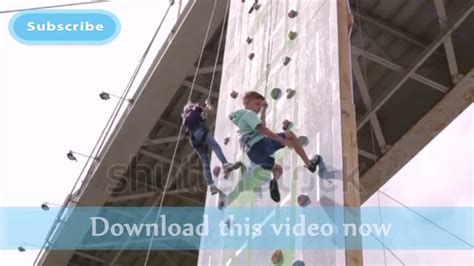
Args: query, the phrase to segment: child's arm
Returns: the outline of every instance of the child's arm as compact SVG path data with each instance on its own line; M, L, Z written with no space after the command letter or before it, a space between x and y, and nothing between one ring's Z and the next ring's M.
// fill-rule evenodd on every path
M205 114L206 118L207 116L209 113L209 112L214 110L214 108L211 103L210 100L211 99L206 99L205 101L205 105L203 109L203 113Z
M268 105L266 101L265 101L262 108L261 113L261 118L260 116L261 124L264 126L266 126L266 111L268 107Z

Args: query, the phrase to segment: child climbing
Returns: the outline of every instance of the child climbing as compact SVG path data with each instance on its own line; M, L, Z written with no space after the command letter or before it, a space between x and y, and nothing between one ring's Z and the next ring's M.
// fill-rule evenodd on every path
M306 167L310 172L314 173L321 160L321 156L317 155L311 161L302 147L297 140L297 138L293 132L289 131L276 134L265 126L265 116L267 105L264 96L254 91L250 91L245 94L243 100L244 109L233 112L229 117L234 124L238 127L239 140L242 148L252 162L272 172L272 179L270 182L270 196L276 202L280 202L280 195L277 181L282 174L283 170L281 166L275 163L275 159L272 156L276 151L285 147L294 148L295 152L301 157ZM261 116L259 119L258 115L261 111Z
M210 187L211 194L216 194L219 190L214 183L210 169L210 158L208 148L215 152L216 155L222 164L222 168L224 169L224 176L226 176L232 171L240 167L241 163L240 162L234 163L229 163L223 153L221 148L212 135L205 123L209 111L214 110L209 100L206 100L204 108L196 103L189 103L183 108L182 117L186 134L189 138L191 144L195 150L202 164L205 184Z

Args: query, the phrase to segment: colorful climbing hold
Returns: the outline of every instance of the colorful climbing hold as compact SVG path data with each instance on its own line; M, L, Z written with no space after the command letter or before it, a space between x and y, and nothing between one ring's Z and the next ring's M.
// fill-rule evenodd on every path
M230 95L232 97L230 98L236 99L238 96L238 92L234 91L232 91Z
M289 64L291 60L291 58L287 56L284 58L283 64L285 65L285 66Z
M287 95L287 99L291 99L296 93L296 90L294 90L290 88L289 87L286 91Z
M283 121L283 124L282 129L285 131L290 130L294 126L293 122L290 121L286 119L286 120Z
M224 145L226 145L230 142L230 138L229 137L225 137L224 140Z
M277 100L281 98L282 92L280 88L274 88L273 90L272 88L271 95L272 99Z
M298 205L302 207L306 207L310 205L311 204L311 200L309 196L305 194L303 194L298 196L297 201Z
M298 35L297 32L291 31L288 33L288 37L291 41L292 40L296 39L297 35Z
M271 260L273 264L278 264L282 262L283 258L283 254L281 250L280 249L276 250L273 254L272 253Z
M250 53L248 57L251 61L254 57L256 55L254 53Z
M295 260L292 264L292 266L305 266L305 263L301 260Z
M250 37L249 36L246 40L247 44L251 44L253 41L254 40Z
M305 147L306 146L309 144L309 139L305 136L299 136L298 139L297 139L301 146Z
M288 14L288 17L291 18L295 18L298 14L298 12L294 10L290 10Z

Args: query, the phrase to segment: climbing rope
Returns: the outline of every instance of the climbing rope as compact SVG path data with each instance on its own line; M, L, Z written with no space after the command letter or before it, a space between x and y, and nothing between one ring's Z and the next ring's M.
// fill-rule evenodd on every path
M170 167L166 179L165 185L163 191L161 195L157 214L155 220L157 224L161 213L162 206L165 198L172 170L174 164L182 133L184 125L182 121L175 146L171 160ZM188 102L190 101L193 91L198 72L202 62L202 59L208 37L210 29L214 16L218 0L214 0L214 4L205 35L202 45L199 57L194 76L192 85L189 93ZM152 245L154 239L154 235L152 235L149 244L146 257L145 259L144 266L147 266ZM224 22L228 12L230 1L227 1L227 5L225 13ZM222 29L219 42L219 47L222 40L223 34L223 29ZM209 91L209 98L211 93L211 87ZM145 220L148 217L149 213L145 216ZM216 65L215 63L214 71L215 73ZM224 24L221 26L224 28ZM218 58L215 59L218 60Z
M220 34L219 41L218 45L216 58L214 64L209 90L208 97L207 99L210 100L212 93L213 89L213 85L219 57L220 56L221 46L223 38L224 29L225 29L228 18L228 11L230 4L230 0L226 7L225 15Z

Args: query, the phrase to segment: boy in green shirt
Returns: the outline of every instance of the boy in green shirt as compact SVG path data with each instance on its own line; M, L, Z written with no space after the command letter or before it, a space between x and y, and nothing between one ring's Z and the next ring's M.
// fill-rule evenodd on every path
M264 96L254 91L245 93L243 101L244 108L232 113L229 117L234 124L238 127L238 131L240 144L244 151L252 162L272 172L272 179L270 182L270 196L276 202L280 202L280 195L277 181L282 174L283 170L281 166L275 163L275 159L271 156L278 150L285 147L293 148L303 161L306 167L310 172L314 173L322 158L318 154L314 159L310 160L302 147L299 143L295 134L290 131L279 133L275 133L265 126L265 114L267 107ZM262 112L260 119L257 114Z

